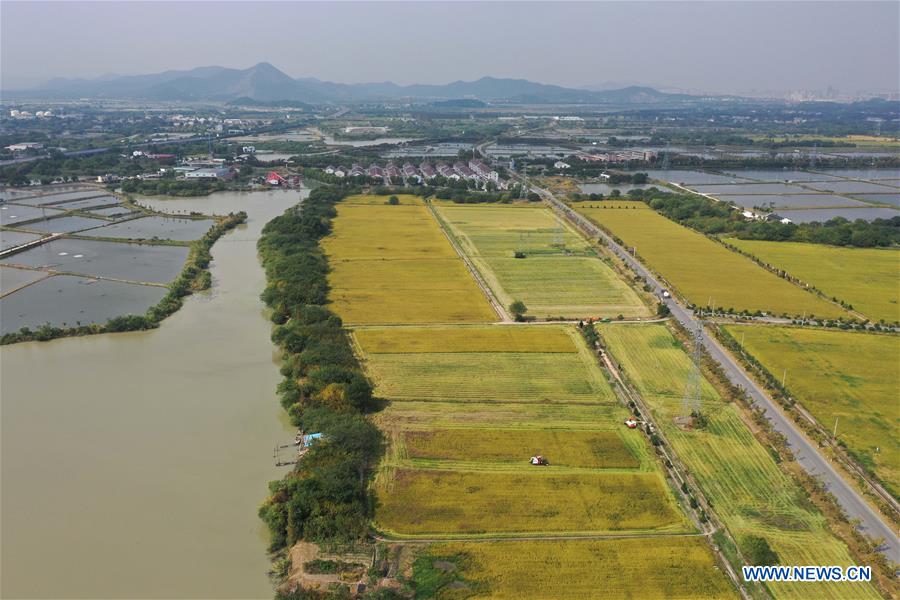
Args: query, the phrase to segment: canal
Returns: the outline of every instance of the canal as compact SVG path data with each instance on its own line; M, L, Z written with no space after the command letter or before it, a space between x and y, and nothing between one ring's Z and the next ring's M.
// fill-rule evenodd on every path
M13 345L0 348L0 441L2 521L2 598L270 598L265 528L256 515L268 482L284 474L272 461L273 445L294 437L274 394L279 378L276 349L270 341L270 326L259 298L265 277L257 258L256 242L265 223L300 201L305 192L279 192L219 193L205 198L140 200L156 209L174 213L194 211L221 214L245 209L249 222L220 239L213 248L212 289L188 298L183 307L155 330Z

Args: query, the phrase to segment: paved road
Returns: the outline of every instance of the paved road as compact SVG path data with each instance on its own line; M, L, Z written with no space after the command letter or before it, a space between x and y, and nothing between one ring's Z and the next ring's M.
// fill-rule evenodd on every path
M851 519L859 519L861 523L860 529L873 539L883 539L884 543L880 548L881 552L894 562L900 562L900 541L896 531L877 514L859 494L816 449L813 442L807 439L796 426L764 391L704 329L701 340L709 354L721 365L730 381L746 390L755 404L762 408L774 429L784 435L799 464L809 473L822 481ZM610 249L646 280L652 286L657 296L661 297L664 287L651 272L599 228L558 200L547 190L534 188L551 206L567 215L590 233L604 240ZM694 314L671 297L666 302L674 318L690 331L695 331L702 326Z

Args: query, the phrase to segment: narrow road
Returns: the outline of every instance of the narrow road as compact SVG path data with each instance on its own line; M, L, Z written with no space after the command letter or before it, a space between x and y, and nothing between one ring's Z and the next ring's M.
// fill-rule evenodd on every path
M595 534L559 534L537 535L493 535L478 537L452 536L452 535L428 538L395 538L377 534L372 537L378 541L396 544L413 544L451 542L487 542L510 541L537 541L590 540L634 539L686 537L706 537L707 533L699 532L658 533L648 532L646 533Z
M432 203L426 201L426 206L449 242L472 275L477 284L500 319L505 323L509 323L514 321L506 309L494 294L493 291L484 279L478 269L473 263L470 258L459 246L448 226L437 212Z
M748 392L752 402L763 409L773 428L784 436L798 463L811 475L821 480L849 517L860 521L860 530L874 540L883 540L879 550L892 561L900 563L900 540L892 526L884 521L880 516L817 450L815 446L781 410L765 392L715 340L702 327L701 320L672 297L665 301L675 319L691 332L701 329L703 345L709 353L721 366L730 381ZM604 241L613 252L651 285L655 294L660 298L665 288L652 273L598 227L557 199L549 191L532 186L532 190L539 194L554 209L564 215L588 233Z

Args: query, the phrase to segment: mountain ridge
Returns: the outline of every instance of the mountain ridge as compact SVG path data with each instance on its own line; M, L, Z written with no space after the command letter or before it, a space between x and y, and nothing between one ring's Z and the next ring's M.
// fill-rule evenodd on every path
M216 66L205 66L187 70L169 70L152 74L119 76L107 74L93 79L77 79L55 78L36 88L3 93L21 97L120 99L127 98L166 101L233 101L241 97L261 102L290 101L317 104L370 101L413 100L432 101L458 99L471 99L487 102L570 103L574 104L633 103L650 104L675 101L699 101L697 96L666 93L647 86L628 86L620 89L600 90L577 89L535 82L519 78L501 78L485 76L473 81L460 80L445 84L422 84L400 85L389 81L351 84L324 81L314 78L292 78L266 61L245 69L238 69Z

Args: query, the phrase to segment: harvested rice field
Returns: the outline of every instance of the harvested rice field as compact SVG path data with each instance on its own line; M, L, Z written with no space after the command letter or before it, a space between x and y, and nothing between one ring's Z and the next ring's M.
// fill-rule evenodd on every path
M637 295L590 246L588 242L546 208L516 205L486 206L442 206L436 209L464 251L469 256L502 304L507 307L513 300L522 300L529 309L529 314L537 317L560 316L575 318L624 315L629 317L648 316L650 312Z

